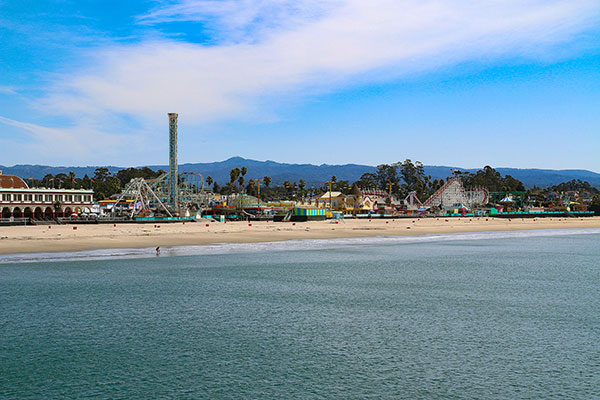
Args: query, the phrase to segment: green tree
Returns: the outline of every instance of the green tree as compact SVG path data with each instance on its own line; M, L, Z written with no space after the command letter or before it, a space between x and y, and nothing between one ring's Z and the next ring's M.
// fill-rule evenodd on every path
M392 184L392 193L398 193L400 189L399 180L397 172L397 167L394 165L382 164L377 166L376 178L379 189L387 190L389 184Z
M69 179L67 175L63 173L58 173L54 178L54 184L56 188L66 188L67 186L67 182Z
M379 187L377 174L373 173L364 173L360 178L359 180L355 182L355 184L362 188L371 189L376 189Z
M267 188L271 185L272 181L271 177L267 176L266 175L263 179L263 181L264 183Z
M155 179L166 172L162 170L155 171L147 167L137 168L133 168L133 167L120 170L116 173L116 177L118 177L123 185L126 185L134 178Z
M406 159L401 165L400 170L404 183L403 187L405 191L409 192L416 191L419 198L427 198L431 193L431 177L425 175L424 166L420 161L415 161L414 165L410 159Z
M293 186L291 182L286 180L283 184L283 188L284 187L286 192L288 196L291 195L291 194L293 190Z
M86 173L81 181L81 186L85 189L92 189L92 184L91 179Z
M551 186L551 190L559 192L575 191L582 192L587 192L591 194L599 193L599 190L591 185L588 181L582 181L578 179L573 179L573 180L566 182L561 183L552 187Z
M230 171L230 182L233 183L238 179L241 173L241 171L239 168L235 168Z
M509 175L506 175L503 180L503 186L505 191L525 191L525 188L522 182L513 177Z
M75 181L76 175L74 172L70 171L68 175L68 179L66 183L66 188L71 189L73 189L75 186Z
M347 180L340 180L342 181L337 181L334 186L334 189L343 193L344 194L348 194L351 192L352 186Z
M237 192L237 187L235 183L231 182L227 182L226 186L221 189L221 192L224 194L229 195Z
M102 167L96 169L94 175L94 179L95 181L104 182L110 175L108 168Z
M121 182L119 178L111 175L107 168L101 168L95 169L93 188L94 186L94 192L97 199L101 199L108 198L113 195L120 192L122 188Z
M470 187L480 186L486 188L492 192L517 191L525 191L525 188L522 182L509 175L503 178L500 173L490 166L485 166L483 169L478 171L474 174L466 173L462 179L465 186Z
M42 186L47 187L53 187L54 183L54 176L51 174L46 174L42 180L40 182Z

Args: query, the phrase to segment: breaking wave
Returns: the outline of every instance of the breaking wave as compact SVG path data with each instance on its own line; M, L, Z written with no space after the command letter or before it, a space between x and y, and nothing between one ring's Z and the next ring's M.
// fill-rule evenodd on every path
M479 232L440 234L433 234L418 236L387 236L352 238L290 240L286 241L245 243L219 243L206 245L161 247L161 256L176 256L253 253L280 251L300 251L343 248L361 246L406 244L413 243L425 243L451 241L468 241L561 236L600 234L600 228L587 228L583 229L560 229L509 231ZM156 257L154 246L144 248L103 249L67 252L37 253L27 253L0 255L0 263L16 263L78 261L110 259L151 258Z

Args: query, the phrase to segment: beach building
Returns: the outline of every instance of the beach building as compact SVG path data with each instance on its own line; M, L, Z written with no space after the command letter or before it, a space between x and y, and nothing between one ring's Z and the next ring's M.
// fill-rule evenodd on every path
M89 213L93 206L93 190L75 189L30 188L24 180L14 175L5 175L0 171L0 213L2 219L17 218L48 219L59 217L70 217L75 214Z
M357 186L353 186L350 194L346 196L346 200L345 204L346 208L345 213L355 215L368 214L374 211L376 207L377 203L376 198L370 196L362 192L362 190Z
M336 191L331 192L327 191L318 199L320 204L325 207L332 209L337 210L345 208L345 200L346 196L342 192Z
M384 196L379 197L370 192L364 193L359 187L353 187L352 191L347 195L338 191L326 192L322 195L315 198L313 202L313 198L309 203L314 203L318 206L329 208L332 210L338 211L345 215L356 215L372 213L378 209L378 200L381 207L385 204L386 197ZM331 199L331 207L329 205Z
M99 200L98 203L99 214L106 215L110 213L117 202L117 199L106 199L102 200ZM123 212L127 212L133 210L135 206L134 201L130 199L126 199L120 201L118 207L118 211Z

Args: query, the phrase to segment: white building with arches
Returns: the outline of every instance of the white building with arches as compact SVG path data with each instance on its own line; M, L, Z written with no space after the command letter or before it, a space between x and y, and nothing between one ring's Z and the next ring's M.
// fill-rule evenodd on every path
M93 190L75 189L30 188L24 180L14 175L4 175L0 170L0 217L4 219L17 218L50 219L58 217L70 217L74 214L79 214L89 212L93 204Z

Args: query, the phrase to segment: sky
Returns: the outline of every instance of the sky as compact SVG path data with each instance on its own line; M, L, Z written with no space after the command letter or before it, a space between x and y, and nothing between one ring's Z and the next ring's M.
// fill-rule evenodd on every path
M150 1L0 0L0 165L33 164L78 166L91 165L134 166L168 164L168 112L179 112L179 163L220 161L233 156L292 163L335 164L352 163L374 165L412 159L426 164L475 168L484 166L525 168L586 169L600 173L600 0L188 0Z

